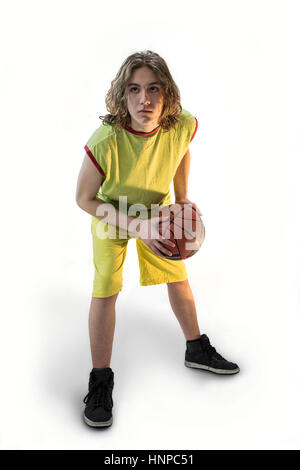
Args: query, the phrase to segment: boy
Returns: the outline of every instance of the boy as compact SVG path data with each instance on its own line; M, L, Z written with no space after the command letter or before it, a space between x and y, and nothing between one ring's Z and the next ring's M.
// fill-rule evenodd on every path
M208 370L220 374L234 374L239 372L239 367L223 358L212 346L206 334L200 334L194 300L189 284L184 260L174 261L162 257L170 253L168 249L173 243L159 235L158 226L159 218L150 211L151 204L156 204L160 207L171 204L170 183L174 183L175 202L190 203L187 192L190 161L189 144L197 131L197 119L181 107L179 91L164 60L157 54L151 51L133 53L125 60L117 74L106 97L106 105L110 114L100 117L104 122L92 135L85 146L86 153L78 179L76 197L77 205L92 216L93 249L95 273L89 319L89 328L93 368L90 374L89 391L84 400L86 404L84 419L87 424L94 427L112 425L112 419L114 373L110 367L115 321L115 305L118 294L122 287L122 271L128 240L135 237L139 262L141 285L167 284L170 303L186 338L185 366ZM139 211L139 221L126 210L134 205ZM120 198L126 198L126 207L120 208Z

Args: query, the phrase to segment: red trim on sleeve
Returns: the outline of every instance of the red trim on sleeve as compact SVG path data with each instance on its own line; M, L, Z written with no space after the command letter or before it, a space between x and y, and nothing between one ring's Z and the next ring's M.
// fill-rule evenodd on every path
M96 160L92 153L88 147L89 146L85 145L84 148L87 154L98 170L103 176L106 176L104 172L99 164Z
M198 122L196 117L195 116L196 123L196 127L192 136L190 142L192 141L198 128Z

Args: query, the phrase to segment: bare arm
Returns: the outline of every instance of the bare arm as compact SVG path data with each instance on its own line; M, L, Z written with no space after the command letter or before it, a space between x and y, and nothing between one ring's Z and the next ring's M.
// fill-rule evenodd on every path
M123 213L118 211L115 207L96 198L96 196L103 181L104 177L96 168L86 153L79 173L76 191L76 203L81 209L93 216L101 220L105 217L105 221L112 225L119 227L125 230L127 230L131 221L136 219L133 217L127 216ZM101 209L99 216L99 207L101 204L105 204L105 211ZM96 213L98 208L98 214Z
M189 148L186 153L182 159L178 167L175 175L173 179L174 190L175 198L175 203L185 203L190 204L188 203L195 204L188 199L188 179L190 168L190 153ZM199 215L203 215L199 209L198 207Z
M173 179L174 190L175 198L175 202L181 201L183 200L187 200L188 196L188 179L190 167L190 153L189 148L186 153L182 159L178 167L175 175Z

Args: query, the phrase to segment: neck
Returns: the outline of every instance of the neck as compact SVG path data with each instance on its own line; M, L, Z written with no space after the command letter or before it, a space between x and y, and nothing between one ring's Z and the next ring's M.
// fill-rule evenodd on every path
M152 131L158 127L159 125L159 123L157 122L153 122L148 124L142 125L132 119L131 120L129 126L132 129L138 132L143 132L147 133Z

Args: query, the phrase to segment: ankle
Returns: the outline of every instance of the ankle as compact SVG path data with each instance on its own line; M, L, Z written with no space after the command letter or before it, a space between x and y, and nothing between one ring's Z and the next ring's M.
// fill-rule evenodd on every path
M199 340L200 336L201 336L200 333L196 335L192 335L188 337L186 337L186 341L189 342L191 342Z
M94 371L95 370L99 370L106 369L111 367L110 364L111 363L97 363L93 364L93 366Z

